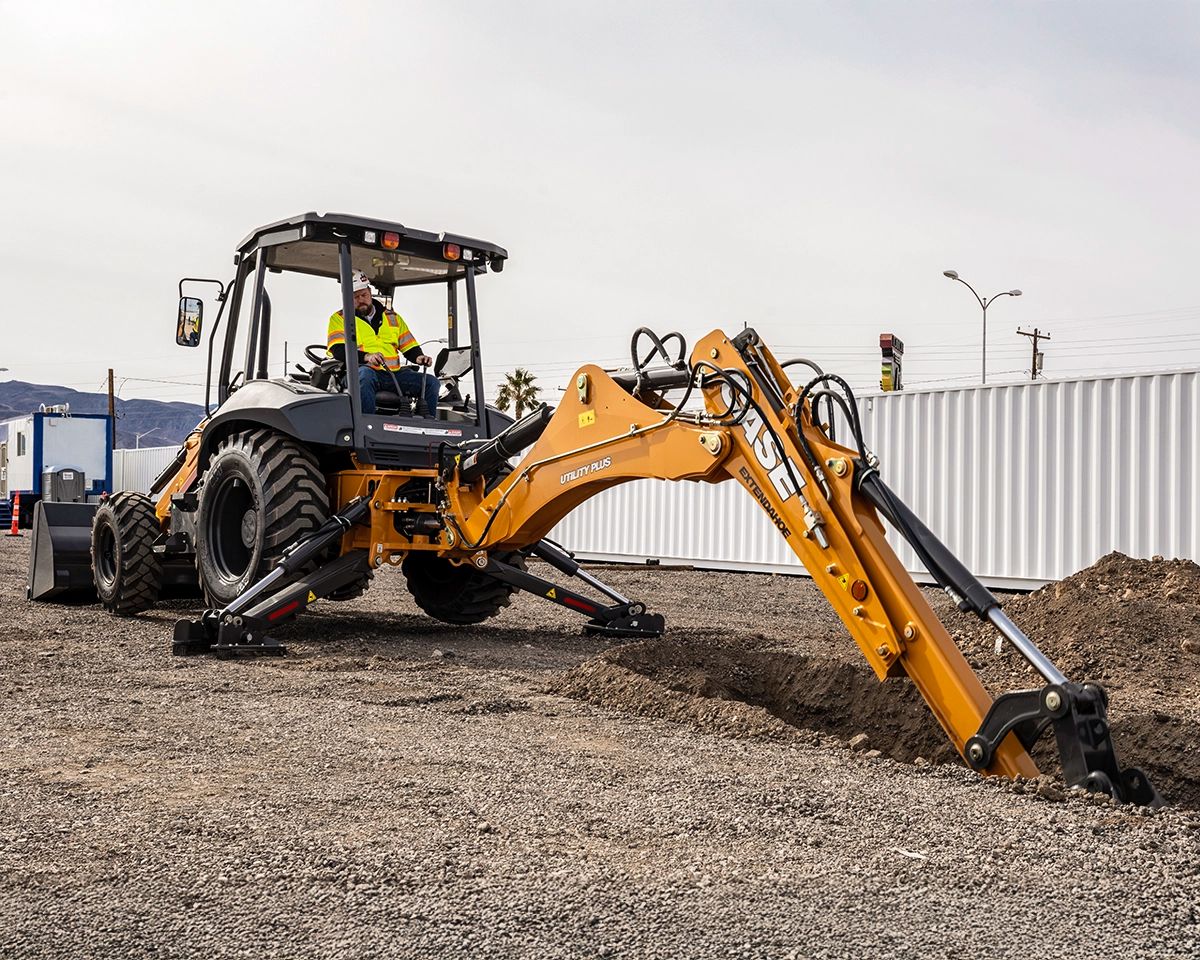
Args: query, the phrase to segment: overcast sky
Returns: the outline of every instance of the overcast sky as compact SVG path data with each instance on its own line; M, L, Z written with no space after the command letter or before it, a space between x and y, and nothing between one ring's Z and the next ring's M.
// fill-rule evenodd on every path
M989 310L989 380L1028 377L1029 344L1016 327L1047 329L1045 375L1200 366L1200 294L1191 284L1200 255L1200 5L1152 3L398 3L40 3L0 1L0 362L6 377L96 389L112 365L125 396L199 399L203 353L173 345L177 280L183 276L231 276L233 245L255 226L307 210L350 212L489 239L509 249L509 267L480 283L484 359L491 377L522 363L553 389L584 361L620 362L635 326L683 331L691 341L714 328L756 327L780 355L805 354L863 387L877 386L880 332L905 339L907 384L968 384L979 380L980 310L966 288L941 276L952 267L984 294L1020 287ZM292 348L322 340L339 291L325 280L286 300L277 319ZM422 339L444 336L443 309L427 296L400 296L396 305Z

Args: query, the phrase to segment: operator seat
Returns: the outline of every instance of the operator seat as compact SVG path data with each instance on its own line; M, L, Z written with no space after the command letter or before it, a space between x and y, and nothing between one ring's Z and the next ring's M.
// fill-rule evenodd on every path
M376 403L376 410L377 414L411 417L417 415L417 398L397 393L390 389L377 390L375 397ZM436 416L436 411L431 411L432 415Z
M376 392L375 398L377 414L403 416L409 417L415 416L416 398L403 395L398 395L392 390L381 390Z

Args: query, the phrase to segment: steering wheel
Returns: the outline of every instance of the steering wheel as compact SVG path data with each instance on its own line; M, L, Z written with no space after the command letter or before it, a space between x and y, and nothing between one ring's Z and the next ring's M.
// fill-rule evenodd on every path
M331 360L335 359L326 353L326 345L322 344L313 344L305 347L303 352L306 358L315 365L319 366Z

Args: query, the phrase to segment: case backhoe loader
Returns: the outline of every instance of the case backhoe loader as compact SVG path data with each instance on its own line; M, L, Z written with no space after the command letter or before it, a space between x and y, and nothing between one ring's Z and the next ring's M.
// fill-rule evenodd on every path
M154 486L155 499L119 492L94 514L90 550L95 586L106 607L123 614L152 604L167 572L194 568L209 609L175 625L175 653L282 653L271 632L318 601L358 595L382 565L401 565L416 603L432 617L455 624L481 623L521 591L581 613L589 630L619 636L654 636L664 631L663 618L599 581L545 536L572 509L609 486L641 478L739 483L758 503L828 599L879 679L909 676L968 765L981 773L1031 777L1038 772L1028 750L1052 729L1067 783L1142 805L1162 802L1141 770L1120 767L1109 733L1103 689L1068 679L1004 613L1001 605L887 486L862 434L854 395L845 381L803 360L780 363L751 328L733 337L714 330L688 353L681 335L636 331L628 370L583 366L555 411L544 406L516 423L484 404L475 278L503 267L507 253L492 244L355 217L308 214L258 229L238 246L234 281L217 286L221 311L209 340L209 355L220 344L216 404ZM351 270L363 270L385 297L407 284L445 284L449 339L436 364L445 385L436 423L412 417L404 397L381 395L378 414L362 413L356 370L310 348L311 368L278 380L266 374L272 321L267 277L292 271L340 280L344 315L351 315ZM989 622L1041 675L1044 685L991 698L884 538L883 519L896 528L959 607ZM31 596L53 594L56 575L73 561L56 553L53 517L34 526L50 565L31 564ZM600 600L526 569L531 557L590 587ZM202 304L182 297L180 325L190 315L187 342L201 323ZM459 288L465 291L469 343L459 345ZM356 356L354 324L346 324L346 357ZM470 372L474 399L463 396L458 382ZM808 372L794 383L788 375L792 366ZM834 439L839 420L847 443Z

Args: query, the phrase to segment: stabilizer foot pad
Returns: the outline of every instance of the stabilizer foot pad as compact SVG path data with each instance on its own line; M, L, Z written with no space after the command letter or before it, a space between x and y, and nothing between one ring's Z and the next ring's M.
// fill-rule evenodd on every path
M600 634L619 637L640 638L656 638L662 636L665 631L665 619L663 615L644 613L636 616L621 617L610 621L593 620L584 625L584 630L589 633Z
M199 620L180 620L175 623L172 653L177 656L186 656L210 653L221 659L228 659L241 656L281 656L286 654L287 648L270 637L260 635L263 639L249 642L243 640L245 633L240 627L232 625L221 627L216 624L216 619L207 614Z
M179 620L175 623L172 647L172 654L176 656L187 656L203 654L209 651L213 643L213 638L202 621Z

